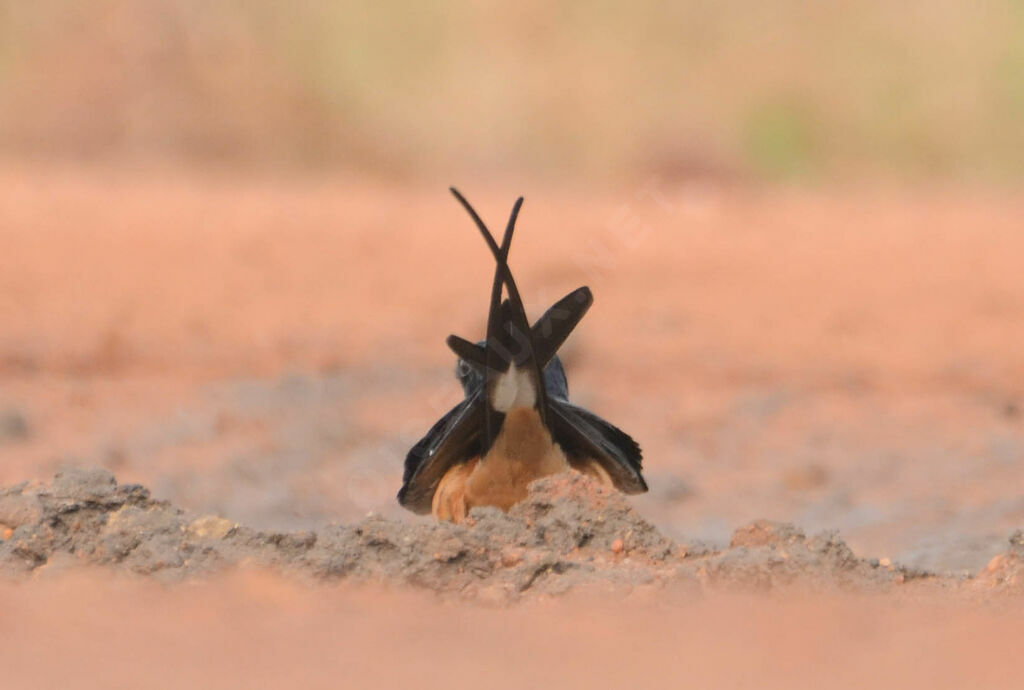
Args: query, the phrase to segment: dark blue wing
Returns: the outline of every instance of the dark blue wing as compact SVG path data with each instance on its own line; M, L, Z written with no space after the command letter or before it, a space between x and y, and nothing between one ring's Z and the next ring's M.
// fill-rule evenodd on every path
M551 428L554 439L570 459L590 459L598 463L609 475L617 488L624 493L633 494L647 492L647 486L642 474L642 454L638 444L626 433L596 415L561 398L551 395L548 400L551 422Z
M433 496L442 477L452 466L464 462L481 453L484 405L482 385L475 392L446 413L408 453L405 462L403 484L397 497L400 504L416 513L425 514L430 513Z
M567 378L563 366L559 357L555 355L551 359L544 371L545 388L549 396L568 400L568 395Z

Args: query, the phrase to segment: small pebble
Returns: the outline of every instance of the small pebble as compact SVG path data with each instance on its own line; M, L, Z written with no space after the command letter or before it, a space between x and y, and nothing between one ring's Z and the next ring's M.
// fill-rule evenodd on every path
M236 525L232 522L224 518L214 515L205 515L193 521L188 525L187 530L194 535L201 538L222 539L227 536Z
M622 552L624 548L624 544L622 539L615 539L611 545L611 549L613 553L618 554Z
M501 562L503 566L507 568L517 565L522 561L522 557L520 553L513 551L504 551L501 556Z

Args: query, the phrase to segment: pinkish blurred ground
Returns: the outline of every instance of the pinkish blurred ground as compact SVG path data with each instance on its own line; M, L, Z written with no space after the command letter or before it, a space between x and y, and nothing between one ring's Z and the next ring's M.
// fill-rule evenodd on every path
M0 588L0 603L5 619L19 621L17 634L6 635L0 650L5 688L235 688L440 687L463 688L595 687L834 688L907 688L1020 687L1019 642L1024 631L1020 601L981 605L939 598L849 597L791 597L785 600L760 597L716 596L697 598L663 591L656 600L637 598L611 602L584 597L526 603L508 610L443 604L422 594L345 586L311 588L252 572L212 582L169 588L138 579L74 576Z
M1023 197L1006 192L754 189L707 184L667 185L654 178L645 186L595 192L509 185L467 186L463 190L498 227L517 193L527 196L511 261L532 315L581 282L592 286L596 303L565 351L573 397L631 432L643 444L651 492L634 502L674 538L724 542L735 527L758 518L794 521L806 530L837 529L858 553L941 570L976 570L1003 548L1008 532L1024 523L1024 275ZM14 429L0 443L0 484L44 478L68 464L102 465L187 508L281 529L350 520L370 511L411 518L394 503L405 449L459 396L445 335L480 336L493 264L468 219L444 189L371 184L348 178L235 178L109 169L19 168L0 170L0 410Z
M857 553L944 571L978 571L1024 521L1024 277L1024 198L1007 192L762 189L659 184L599 192L504 185L462 189L497 227L518 192L527 196L511 261L532 315L581 282L594 289L596 303L565 352L573 397L631 432L643 444L651 492L633 504L677 540L724 542L735 527L757 518L795 521L808 532L837 528ZM260 527L286 529L354 519L371 510L415 521L394 503L405 449L459 396L445 335L480 336L493 264L469 222L444 189L370 184L349 178L235 179L125 170L21 167L0 170L0 485L41 478L69 465L101 465L175 503ZM502 611L444 603L407 592L300 584L264 574L244 573L170 588L140 579L68 574L2 586L4 687L382 687L487 685L494 687L641 685L645 687L1007 687L1020 676L1021 613L1015 598L988 604L925 594L765 598L662 592L657 599L533 601Z

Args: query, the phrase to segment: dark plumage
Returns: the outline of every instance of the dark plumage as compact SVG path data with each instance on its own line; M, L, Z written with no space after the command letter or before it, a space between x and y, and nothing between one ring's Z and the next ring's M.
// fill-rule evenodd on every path
M516 448L516 439L505 438L505 414L526 406L533 409L539 433L558 445L544 457L546 472L563 456L562 463L611 482L624 493L642 493L648 489L641 473L641 449L629 435L594 414L569 402L566 375L556 353L593 302L589 288L580 287L558 301L530 327L516 285L507 263L508 251L522 198L515 203L501 246L497 244L477 214L455 189L451 191L471 215L497 262L490 303L486 341L474 343L452 334L447 342L457 356L456 374L466 398L443 416L411 450L406 457L403 484L397 498L404 507L418 513L438 512L434 494L449 473L465 485L475 470L501 462L513 462L515 476L528 481L535 458L490 458L497 439L502 438L502 448ZM461 508L493 504L479 490L475 494L459 485ZM503 285L510 297L501 301ZM463 472L450 472L470 462ZM517 416L517 434L523 429Z

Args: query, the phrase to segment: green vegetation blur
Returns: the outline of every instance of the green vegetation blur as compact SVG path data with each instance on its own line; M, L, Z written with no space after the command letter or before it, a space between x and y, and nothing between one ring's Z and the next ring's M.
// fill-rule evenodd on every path
M733 175L790 180L872 177L1014 181L1024 178L1024 0L850 0L837 2L702 0L460 2L280 2L267 0L0 0L0 156L9 157L127 160L298 168L333 168L404 177L430 176L446 170L612 179L652 173Z

